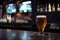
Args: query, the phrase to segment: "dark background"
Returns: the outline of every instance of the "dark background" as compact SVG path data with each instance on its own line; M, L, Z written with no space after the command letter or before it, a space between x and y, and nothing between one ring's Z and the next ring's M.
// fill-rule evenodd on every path
M35 22L34 19L35 21L35 16L38 15L43 15L41 14L46 15L47 15L47 18L49 23L53 22L56 23L60 23L60 12L54 11L56 12L42 12L44 13L38 12L36 11L37 7L36 7L38 3L39 2L43 4L44 6L44 4L53 3L56 5L59 3L60 3L60 0L31 0L32 2L32 9L33 7L32 12L33 16L32 14L33 22ZM0 4L3 4L4 1L10 1L8 0L0 0ZM16 0L9 0L12 1L18 1ZM28 0L23 0L26 1Z

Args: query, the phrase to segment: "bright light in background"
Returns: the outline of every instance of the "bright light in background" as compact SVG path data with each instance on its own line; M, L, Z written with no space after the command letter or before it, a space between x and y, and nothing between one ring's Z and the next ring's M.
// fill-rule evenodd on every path
M14 3L10 4L7 4L6 7L6 13L9 14L16 13L16 4L12 4Z
M23 4L27 4L32 2L30 1L26 1L26 2L21 3Z
M32 12L31 1L26 1L19 4L19 12L22 12L20 13L25 12Z

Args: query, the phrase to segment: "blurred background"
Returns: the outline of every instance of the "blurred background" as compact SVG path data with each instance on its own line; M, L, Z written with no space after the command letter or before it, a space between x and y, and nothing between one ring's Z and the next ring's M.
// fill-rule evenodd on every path
M37 31L35 30L39 31L38 30L36 27L35 20L36 22L36 15L46 15L47 17L48 24L47 25L45 31L55 32L53 31L58 32L56 31L60 30L60 26L59 28L60 24L59 26L60 22L60 0L0 0L0 28L3 29L1 28L6 29L13 29L26 30L33 30ZM18 25L18 26L17 27L17 25ZM49 26L49 27L48 28L48 26Z
M34 23L35 21L35 16L38 15L46 15L47 17L48 23L54 23L52 22L56 23L60 23L60 17L59 19L60 15L60 1L58 0L45 0L47 1L41 0L34 0L36 1L32 0L3 0L1 1L0 2L0 22L7 23L13 23L11 22L15 23L13 22L20 23L32 23L30 22Z
M20 27L23 29L27 28L28 30L28 27L30 31L30 27L32 30L32 28L36 30L36 26L35 23L36 19L36 15L46 15L47 16L47 20L48 24L47 25L50 27L48 28L49 27L45 28L48 29L50 28L52 22L52 24L54 24L58 25L58 29L60 30L60 26L59 28L60 24L59 26L60 20L60 1L58 0L34 0L36 1L32 0L4 0L0 1L0 22L1 26L0 24L1 28L4 27L2 28L9 28L14 29L12 28L16 29L14 28L19 29L20 29ZM18 27L16 26L19 25ZM10 27L8 27L8 26L9 26ZM52 28L53 28L53 27L52 26Z
M21 33L23 33L22 31L19 30L35 31L39 31L38 30L36 26L36 15L46 15L47 16L47 20L48 24L46 25L45 32L51 32L55 33L60 33L60 0L0 0L0 40L24 40L24 38L19 39L21 34L22 38L25 34L26 35L27 35L24 31L24 33L24 35ZM30 40L30 38L28 39ZM28 33L28 32L27 31L27 33ZM58 35L59 35L60 34L58 34ZM29 36L30 35L28 35L28 36ZM27 39L26 38L26 40L27 40ZM58 38L58 40L59 40L59 39Z

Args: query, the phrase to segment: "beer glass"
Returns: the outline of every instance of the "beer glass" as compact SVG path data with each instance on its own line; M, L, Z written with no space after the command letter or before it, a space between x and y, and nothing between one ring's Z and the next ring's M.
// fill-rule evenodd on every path
M37 15L36 18L36 24L39 31L39 35L40 33L42 35L46 26L47 22L47 18L46 15Z

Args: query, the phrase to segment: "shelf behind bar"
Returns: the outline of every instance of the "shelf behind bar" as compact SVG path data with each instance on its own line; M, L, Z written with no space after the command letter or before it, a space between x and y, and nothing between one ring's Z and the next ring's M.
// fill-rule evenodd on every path
M14 23L0 23L0 29L8 29L19 30L23 30L34 31L38 31L38 29L36 25L37 24L28 24L24 23L26 24ZM51 24L47 24L45 30L45 32L54 32L52 33L56 32L54 33L60 33L60 29L50 29Z

